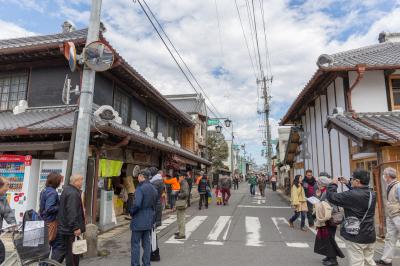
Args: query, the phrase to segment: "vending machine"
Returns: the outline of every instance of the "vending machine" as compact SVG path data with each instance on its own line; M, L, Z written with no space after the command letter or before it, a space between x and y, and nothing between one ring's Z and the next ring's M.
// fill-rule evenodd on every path
M15 155L0 155L0 176L7 178L10 183L10 188L7 194L7 199L10 205L11 209L15 210L15 216L18 223L22 222L23 214L27 210L36 208L38 185L38 180L39 160L34 159L29 155L25 156Z
M47 177L52 172L60 174L65 177L67 166L67 160L40 160L39 169L39 179L37 189L37 199L36 203L37 203L36 207L37 211L39 209L40 199L40 195L41 191L45 188ZM59 194L60 195L61 195L63 184L64 186L64 180L63 180L57 190Z

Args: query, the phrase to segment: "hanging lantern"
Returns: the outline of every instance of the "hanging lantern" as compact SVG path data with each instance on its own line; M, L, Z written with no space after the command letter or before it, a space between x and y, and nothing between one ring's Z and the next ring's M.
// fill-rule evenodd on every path
M221 133L222 129L222 126L218 125L215 127L217 133Z
M266 146L267 144L268 143L264 140L262 143L263 146Z
M232 122L229 118L224 121L226 127L230 127L231 126L231 122Z

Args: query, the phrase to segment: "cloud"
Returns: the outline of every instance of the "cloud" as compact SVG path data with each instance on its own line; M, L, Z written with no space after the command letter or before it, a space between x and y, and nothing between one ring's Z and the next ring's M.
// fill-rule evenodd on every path
M265 161L260 155L261 143L263 136L259 126L263 124L262 118L256 111L262 107L260 85L256 83L252 66L244 40L235 5L233 0L217 0L221 30L220 36L214 0L195 0L189 1L167 0L147 1L186 62L218 110L217 116L230 117L234 122L235 139L246 144L247 148L260 163ZM272 97L270 122L272 129L272 136L276 138L278 121L315 71L317 57L323 53L332 53L376 43L379 31L397 31L400 24L400 9L398 0L354 0L322 1L308 0L302 1L270 0L265 8L268 43L272 68L273 82L270 89ZM124 0L103 0L102 19L107 28L106 36L123 57L159 90L164 94L179 93L192 93L193 90L175 64L140 8L139 4ZM76 0L72 1L58 0L54 2L63 10L58 15L61 20L69 19L79 26L86 26L89 15L89 0ZM245 1L237 0L252 56L255 62L254 52ZM261 48L264 48L262 31L260 30ZM261 57L264 62L266 55L262 52ZM24 29L19 33L15 30L16 34L24 34ZM42 1L28 1L37 4ZM226 136L230 138L228 128ZM9 27L0 27L8 30ZM2 31L0 36L5 35Z
M18 25L11 22L0 20L0 30L1 28L0 35L0 40L3 39L16 38L21 37L25 37L33 35L35 35L35 33L27 30L22 27L18 26Z

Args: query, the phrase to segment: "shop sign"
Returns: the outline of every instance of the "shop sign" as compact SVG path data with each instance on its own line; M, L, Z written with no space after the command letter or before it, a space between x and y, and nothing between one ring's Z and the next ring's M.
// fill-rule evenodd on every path
M298 162L294 164L294 169L303 169L304 167L304 162Z
M28 155L27 156L13 155L1 155L0 158L0 162L18 163L22 163L21 162L25 164L25 166L30 166L32 162L32 156Z

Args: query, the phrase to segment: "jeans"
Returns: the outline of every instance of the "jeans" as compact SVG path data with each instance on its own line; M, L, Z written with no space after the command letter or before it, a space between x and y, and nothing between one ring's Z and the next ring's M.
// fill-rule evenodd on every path
M272 186L272 190L275 191L276 191L276 182L271 182Z
M191 204L191 195L192 185L189 185L189 194L187 200L187 204L189 208Z
M140 266L140 242L141 242L143 250L142 261L142 265L145 266L150 266L151 244L151 230L146 230L142 231L132 231L131 242L131 266Z
M229 200L231 196L230 190L229 188L227 189L222 189L223 204L226 205L224 204L228 203Z
M250 187L250 193L251 195L255 195L255 189L256 185L251 184Z
M376 264L374 261L374 251L375 243L369 244L359 244L354 242L346 241L345 241L348 254L349 262L348 266L349 265L354 266L375 266Z
M201 209L203 204L202 203L204 202L205 207L208 208L208 196L207 192L204 194L200 194L199 205L199 209Z
M305 212L299 212L295 211L294 215L291 217L289 221L291 222L289 223L292 223L297 220L297 219L301 214L301 228L304 228L305 226Z
M170 195L169 204L170 204L170 208L173 209L175 205L177 195L179 191L175 191L173 190Z
M307 201L308 212L307 213L307 218L309 226L313 226L314 224L313 208L313 204L311 204L311 203Z
M75 236L73 235L62 235L65 248L65 255L66 265L69 266L78 266L79 264L79 255L76 255L72 253L72 244L75 240Z
M383 254L381 259L387 263L391 263L394 256L395 249L397 240L398 240L398 236L400 233L400 216L395 216L397 217L387 217L386 220L387 231L385 239L385 244Z
M239 182L238 181L234 181L234 190L240 189L239 188Z

